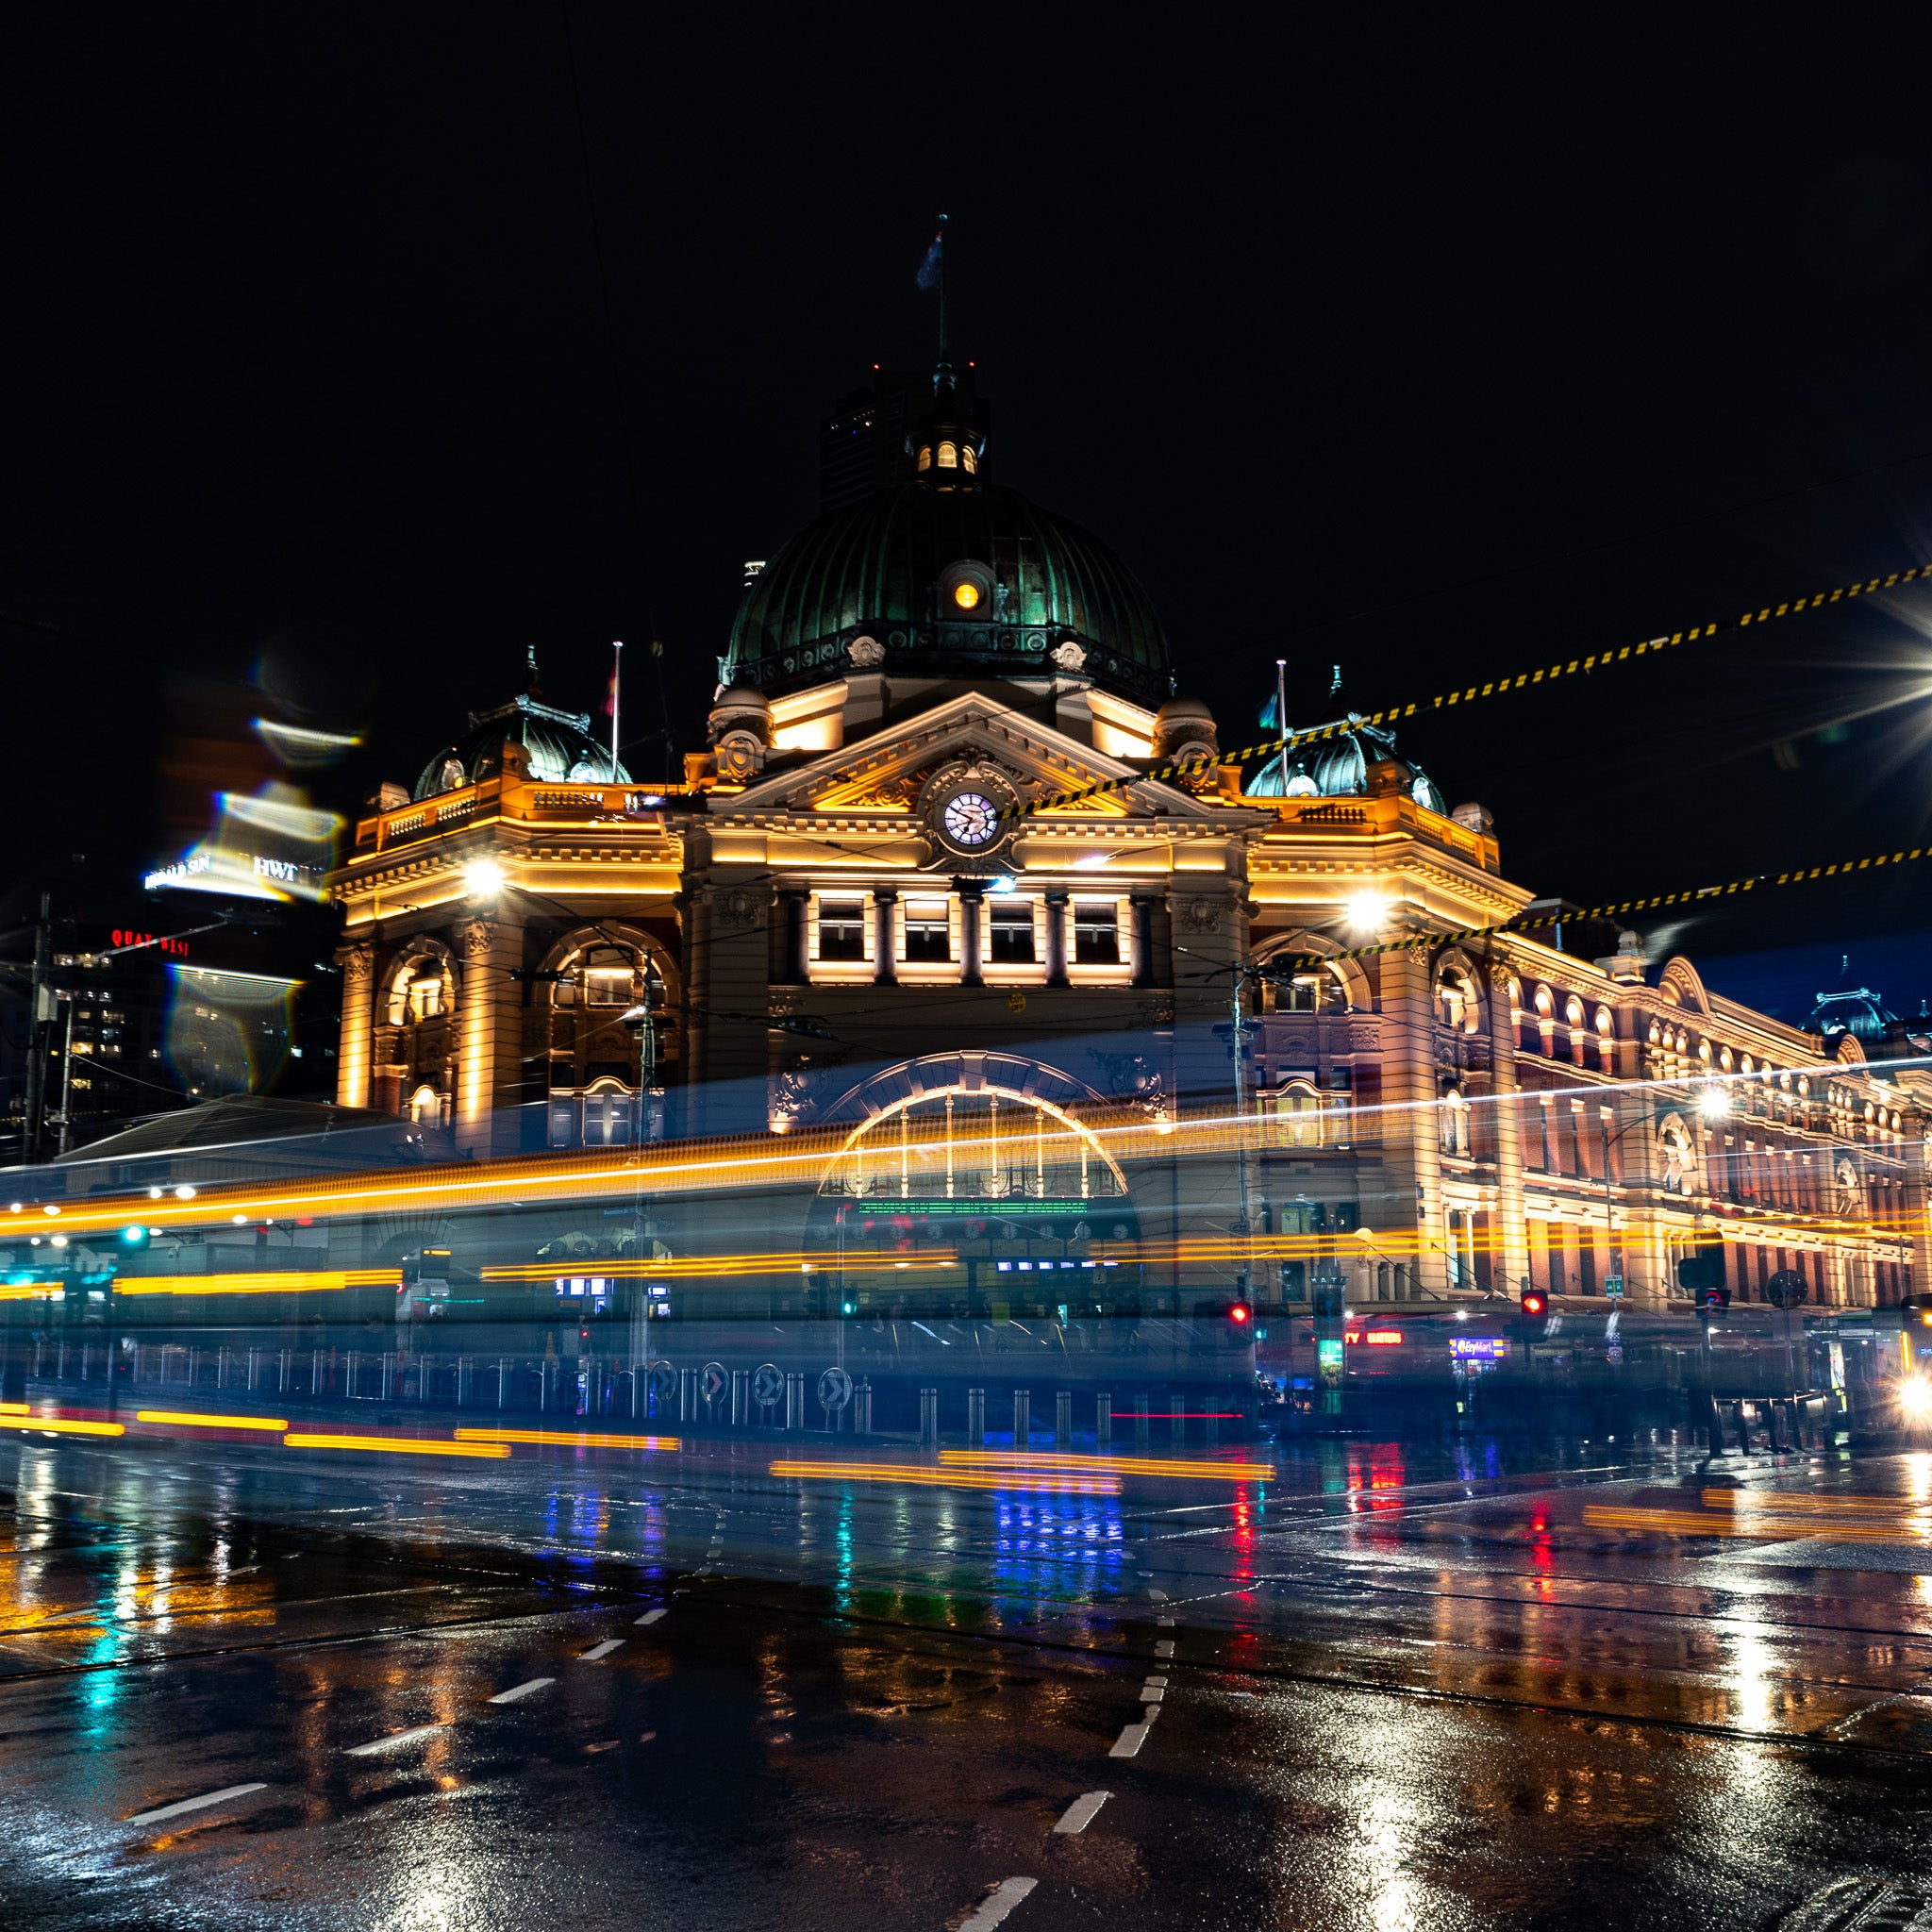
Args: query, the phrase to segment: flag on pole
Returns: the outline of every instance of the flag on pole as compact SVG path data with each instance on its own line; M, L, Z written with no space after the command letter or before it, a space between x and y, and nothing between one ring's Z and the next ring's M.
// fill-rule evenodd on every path
M943 228L935 236L923 260L916 278L918 289L923 292L929 292L940 283L943 263Z
M1278 693L1271 693L1266 705L1259 713L1258 722L1262 729L1274 730L1279 728L1280 710Z

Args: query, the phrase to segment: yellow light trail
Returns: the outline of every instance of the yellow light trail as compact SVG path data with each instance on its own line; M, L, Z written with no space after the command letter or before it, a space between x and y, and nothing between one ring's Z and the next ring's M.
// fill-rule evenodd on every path
M149 1410L141 1410L136 1413L136 1422L146 1424L183 1425L187 1426L246 1429L278 1432L286 1431L290 1425L287 1420L254 1417Z
M941 1465L978 1468L1007 1467L1025 1471L1042 1470L1091 1471L1099 1474L1145 1474L1211 1480L1265 1481L1274 1478L1274 1465L1251 1462L1204 1462L1128 1457L1064 1456L1045 1453L951 1450L941 1449L939 1456Z
M68 1434L108 1437L118 1437L126 1433L123 1424L25 1415L0 1417L0 1426Z
M114 1285L118 1295L198 1294L236 1294L337 1291L355 1287L393 1286L400 1284L400 1271L391 1269L282 1271L118 1277Z
M681 1439L669 1436L607 1435L538 1430L458 1428L453 1432L455 1441L465 1441L535 1444L599 1449L603 1448L675 1452L681 1450Z
M1872 1541L1926 1540L1927 1527L1915 1524L1876 1524L1866 1522L1839 1522L1809 1515L1788 1517L1781 1522L1770 1515L1741 1519L1734 1515L1707 1514L1652 1509L1587 1506L1582 1513L1585 1526L1630 1529L1668 1534L1686 1534L1783 1541L1828 1527L1832 1539Z
M1103 1477L1082 1480L1043 1472L1006 1475L974 1470L931 1468L924 1465L900 1465L779 1460L770 1464L769 1474L774 1476L890 1482L895 1484L1118 1496L1122 1487L1117 1479Z
M293 1433L283 1436L284 1445L292 1448L317 1448L388 1452L504 1460L511 1455L508 1444L464 1444L413 1439L378 1436Z
M29 1405L24 1403L0 1402L0 1415L25 1414L29 1413Z
M1897 1514L1902 1512L1920 1513L1932 1509L1932 1502L1915 1502L1907 1498L1859 1495L1827 1496L1774 1491L1707 1490L1702 1492L1704 1502L1709 1507L1728 1509L1741 1506L1756 1510L1774 1512L1849 1511Z

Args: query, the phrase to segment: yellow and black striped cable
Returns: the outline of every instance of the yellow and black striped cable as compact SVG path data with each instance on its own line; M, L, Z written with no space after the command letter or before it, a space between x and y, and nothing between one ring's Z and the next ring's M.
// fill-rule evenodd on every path
M1475 684L1422 701L1395 706L1285 736L1208 759L1174 762L1009 807L999 815L1003 823L1062 808L1142 782L1194 778L1217 765L1241 764L1341 736L1363 725L1377 727L1409 718L1593 672L1727 632L1763 625L1932 576L1932 565L1925 565L1744 612L1729 621L1719 620L1622 647Z

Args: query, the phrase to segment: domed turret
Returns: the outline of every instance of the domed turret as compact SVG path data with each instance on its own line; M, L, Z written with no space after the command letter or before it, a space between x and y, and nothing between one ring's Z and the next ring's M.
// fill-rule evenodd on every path
M1332 736L1289 748L1287 758L1287 782L1284 788L1280 755L1271 757L1249 774L1243 789L1250 796L1343 797L1368 794L1372 768L1391 763L1401 766L1402 776L1397 786L1425 809L1447 816L1446 802L1425 772L1396 758L1393 732L1368 724L1358 714L1350 713L1345 727Z
M592 738L591 714L566 711L544 704L536 686L533 658L528 689L508 704L483 713L471 712L468 732L428 760L411 794L419 801L474 783L505 770L507 762L538 783L629 783L631 777L621 762L613 764L609 747Z

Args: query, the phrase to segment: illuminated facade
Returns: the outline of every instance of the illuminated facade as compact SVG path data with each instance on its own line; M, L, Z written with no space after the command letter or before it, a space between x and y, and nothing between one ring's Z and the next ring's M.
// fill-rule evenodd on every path
M941 1224L975 1272L1099 1267L1108 1242L1159 1243L1174 1294L1216 1286L1300 1302L1324 1272L1362 1301L1547 1291L1660 1305L1689 1247L1723 1241L1738 1291L1796 1274L1812 1304L1890 1302L1924 1274L1924 1142L1919 1074L1869 1061L1857 1037L1801 1032L1708 993L1682 958L1653 970L1611 931L1591 958L1577 926L1351 958L1344 948L1522 917L1532 896L1505 878L1487 813L1445 802L1384 735L1355 727L1313 757L1243 772L1220 762L1214 720L1172 689L1165 635L1139 584L1100 541L985 477L985 412L941 376L908 441L908 477L833 510L777 551L749 584L721 669L707 750L674 786L633 783L575 717L529 694L488 715L362 820L332 887L346 914L340 1100L444 1123L477 1156L701 1134L833 1135L812 1212L826 1241L891 1222ZM1243 1113L1236 1119L1231 1001L1244 998ZM1118 789L1016 819L1013 808L1105 780ZM1199 770L1187 785L1143 775L1178 758ZM1132 1123L1131 1158L1108 1140Z

